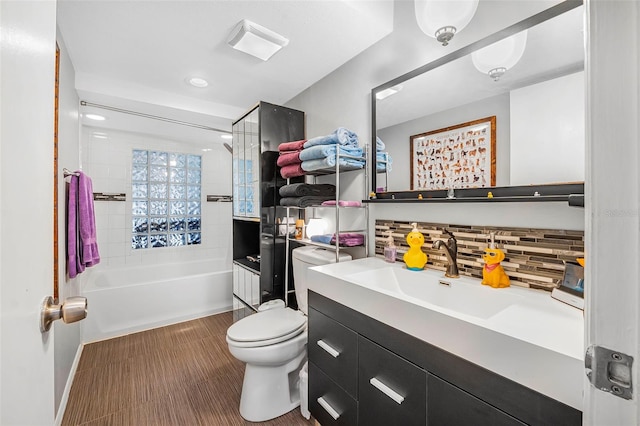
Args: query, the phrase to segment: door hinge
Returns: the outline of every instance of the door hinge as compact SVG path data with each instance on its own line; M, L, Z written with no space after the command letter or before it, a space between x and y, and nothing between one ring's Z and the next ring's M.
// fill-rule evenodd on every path
M620 352L595 345L590 345L585 354L585 364L586 374L593 386L600 390L607 392L624 399L631 399L633 395L632 374L633 357Z

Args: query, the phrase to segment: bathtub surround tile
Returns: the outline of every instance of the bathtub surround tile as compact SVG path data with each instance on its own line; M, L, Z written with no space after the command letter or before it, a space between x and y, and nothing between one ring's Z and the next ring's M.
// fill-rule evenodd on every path
M178 141L160 139L156 137L116 130L110 131L107 143L103 140L93 139L90 131L83 129L81 153L83 168L90 176L94 177L94 188L98 192L98 183L102 192L123 192L127 194L127 202L104 202L95 204L105 206L102 212L96 207L96 220L98 227L98 236L100 244L121 243L126 248L131 248L131 183L132 175L131 168L133 149L160 152L183 152L190 155L204 155L203 159L201 180L203 185L200 197L202 209L202 252L194 251L187 256L178 251L171 251L172 255L166 255L162 260L177 263L206 258L208 254L203 251L212 248L222 247L228 250L231 245L231 237L220 239L218 229L212 230L212 226L220 225L222 231L231 229L231 210L230 203L207 203L203 201L206 194L231 194L231 157L222 146L211 152L202 152L200 148L185 144ZM145 259L151 264L155 261L126 251L124 255L126 265L145 264ZM121 240L106 240L101 236L116 231L129 230ZM102 257L103 263L108 264L109 253L105 252ZM115 250L114 257L121 257L121 253ZM169 250L164 248L155 248L159 251ZM178 249L187 249L187 245Z
M107 265L111 267L120 267L126 265L126 260L125 256L120 256L116 257L112 256L108 258L108 262Z
M502 264L506 272L510 276L512 285L527 287L550 291L560 283L564 269L563 261L584 257L584 232L573 230L553 230L529 228L485 227L450 224L418 222L418 228L425 236L423 250L429 256L428 267L445 271L446 258L442 253L431 248L433 241L448 238L442 232L443 227L453 232L458 242L458 265L461 274L481 278L483 263L481 259L482 252L488 245L490 233L495 232L495 239L498 245L505 253L506 257ZM398 248L398 260L407 250L406 235L412 228L410 222L378 219L375 226L375 254L382 258L388 230L392 232L395 244Z
M112 426L149 425L249 425L238 413L244 370L244 365L229 353L225 338L227 329L232 323L232 313L228 312L91 344L85 346L69 397L62 425L108 425ZM314 420L306 421L298 409L268 422L250 424L276 426L314 425Z

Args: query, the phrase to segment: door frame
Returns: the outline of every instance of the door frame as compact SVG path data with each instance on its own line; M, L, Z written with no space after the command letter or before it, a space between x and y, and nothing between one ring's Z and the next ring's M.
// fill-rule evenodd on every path
M635 389L633 399L626 400L597 389L584 378L583 421L584 425L639 425L638 396L639 377L637 365L639 361L640 293L638 282L640 267L639 175L638 171L640 134L638 122L640 101L640 2L620 0L586 0L586 53L585 63L587 92L586 199L585 237L586 243L585 344L601 346L633 356L635 363L631 376Z

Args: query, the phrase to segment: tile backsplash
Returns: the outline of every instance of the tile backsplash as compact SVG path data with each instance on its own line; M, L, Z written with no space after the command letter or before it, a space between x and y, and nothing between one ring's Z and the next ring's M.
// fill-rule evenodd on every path
M440 223L417 222L418 230L426 237L422 249L428 256L427 267L444 271L446 263L444 252L432 249L433 242L438 239L446 240L447 236L442 232L445 228L455 235L458 247L458 264L460 274L482 279L482 270L484 263L481 257L484 249L488 246L490 233L494 232L497 247L504 251L506 256L501 264L509 277L512 285L540 289L550 291L559 284L562 279L564 268L563 260L573 260L584 255L584 231L505 227L487 227ZM375 255L382 258L388 230L391 231L398 251L398 261L402 261L402 257L409 247L406 242L406 234L412 230L411 222L392 220L377 219L375 226Z

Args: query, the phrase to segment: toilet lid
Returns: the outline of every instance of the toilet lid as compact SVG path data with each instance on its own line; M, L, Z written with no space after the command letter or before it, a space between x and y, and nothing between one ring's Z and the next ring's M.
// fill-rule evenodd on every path
M282 309L274 309L256 313L241 320L232 325L227 331L227 337L233 341L242 342L259 342L287 337L297 334L303 330L306 324L306 317L299 311L295 311L289 308Z

